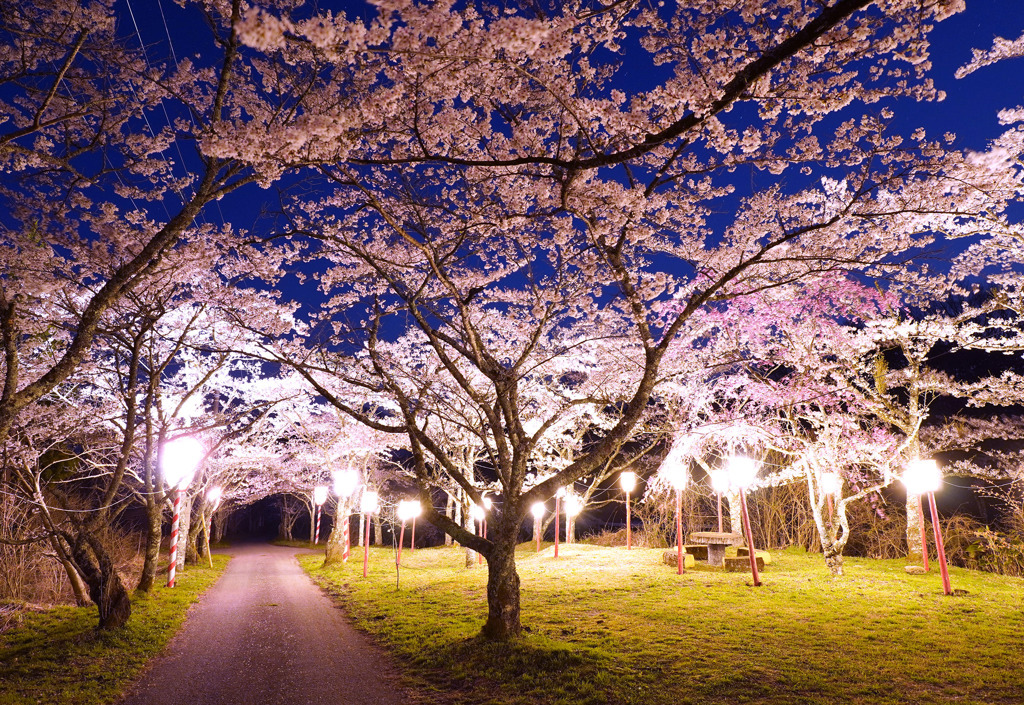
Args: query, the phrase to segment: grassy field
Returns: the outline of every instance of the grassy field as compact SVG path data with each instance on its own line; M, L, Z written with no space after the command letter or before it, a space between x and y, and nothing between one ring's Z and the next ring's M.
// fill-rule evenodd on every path
M487 644L475 638L486 614L484 568L466 569L459 549L421 549L404 555L397 589L393 552L372 549L369 579L362 579L362 549L344 567L321 569L322 557L311 555L299 559L313 577L342 601L358 625L396 653L427 702L468 704L551 704L822 703L1024 703L1024 580L952 569L953 596L944 596L936 567L928 575L907 576L902 561L847 560L845 577L831 578L820 556L793 549L773 554L760 588L750 587L750 574L722 572L700 565L681 576L660 561L661 551L564 545L557 560L548 545L536 554L532 543L522 545L517 560L522 581L522 621L528 633L512 644Z
M178 574L174 590L159 586L148 596L133 598L131 619L125 627L105 632L98 632L96 608L59 607L51 610L27 614L21 626L0 635L0 705L96 705L113 702L136 676L149 659L158 653L179 628L189 607L216 579L227 565L228 557L214 555L214 569L203 566L192 566Z

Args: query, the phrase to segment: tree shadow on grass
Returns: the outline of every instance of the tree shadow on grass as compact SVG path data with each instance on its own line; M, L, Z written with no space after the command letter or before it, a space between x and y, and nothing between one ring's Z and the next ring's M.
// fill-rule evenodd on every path
M530 703L534 702L609 703L609 689L614 687L610 657L594 649L555 641L542 636L525 635L509 642L493 642L476 637L441 646L431 651L430 657L435 667L431 675L438 678L458 702Z

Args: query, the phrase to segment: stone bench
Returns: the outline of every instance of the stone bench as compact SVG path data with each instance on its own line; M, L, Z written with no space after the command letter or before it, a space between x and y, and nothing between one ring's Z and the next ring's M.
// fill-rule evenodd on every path
M708 561L708 546L705 544L684 544L684 552L693 555L695 560Z
M678 555L676 547L671 549L668 549L663 552L663 562L668 565L675 567L678 565ZM694 567L695 563L695 557L688 552L684 552L683 557L683 565L684 569L689 569Z
M746 572L750 571L750 563L748 555L740 557L726 557L724 560L724 567L726 572ZM759 572L764 569L765 561L761 555L757 555L756 561Z
M772 560L769 552L765 550L755 550L755 554L758 558L762 558L765 565L771 564ZM745 546L737 547L737 556L746 558L749 554L748 548Z

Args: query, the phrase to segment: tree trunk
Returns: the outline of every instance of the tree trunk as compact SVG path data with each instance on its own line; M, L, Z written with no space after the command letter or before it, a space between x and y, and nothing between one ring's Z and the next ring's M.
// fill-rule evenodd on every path
M191 509L196 510L196 516L190 522L186 544L185 563L189 565L195 565L200 563L199 542L199 536L203 532L205 527L204 512L205 499L201 495L197 496L198 502L194 502Z
M366 514L361 512L359 516L358 546L363 547L365 539L365 528Z
M350 526L350 500L339 498L335 511L333 526L326 543L324 567L343 561L345 544L344 535L344 529Z
M565 516L565 543L568 545L574 543L575 533L575 518L567 513Z
M730 490L724 495L728 502L729 518L729 526L723 526L724 531L731 531L734 533L742 533L742 508L739 493L732 490Z
M155 499L151 500L147 496L146 507L146 536L144 548L144 560L141 574L136 589L140 593L148 593L156 583L160 550L162 543L162 522L163 508L161 503Z
M487 639L501 641L512 639L520 635L521 631L520 614L520 581L515 564L515 540L519 526L508 527L506 520L502 518L500 527L496 527L493 548L487 558L488 576L487 590L488 610L488 617L481 634Z
M920 495L907 495L906 510L907 526L906 530L907 552L907 561L912 562L922 562L924 547L921 540L921 512Z
M88 586L90 597L99 609L99 629L110 629L123 626L131 616L131 605L129 595L109 554L99 539L91 535L88 529L79 529L79 534L71 545L72 557L79 572Z
M829 542L824 551L824 558L827 566L833 576L840 576L844 574L843 569L843 560L842 547L833 542Z
M454 498L451 494L446 494L446 504L445 515L456 523L460 523L455 513L455 508L457 505ZM452 546L452 537L446 533L444 535L444 546Z
M76 605L81 607L86 606L91 603L87 590L82 578L64 547L63 543L55 536L51 536L51 543L57 555L59 561L63 567L70 583L76 601Z
M378 546L383 546L383 534L380 515L379 514L371 517L373 542L371 545Z

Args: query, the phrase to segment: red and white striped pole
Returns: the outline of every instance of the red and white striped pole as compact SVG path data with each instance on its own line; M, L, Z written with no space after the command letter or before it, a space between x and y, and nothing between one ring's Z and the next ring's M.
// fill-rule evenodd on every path
M177 563L177 552L180 518L180 510L183 490L190 484L198 467L204 458L205 452L203 445L193 436L181 436L165 444L160 451L160 463L164 479L174 490L174 495L170 552L167 587L174 588Z
M342 558L343 562L347 562L350 554L350 517L346 515L344 518L344 523L342 529L343 533L344 545L343 555Z
M176 560L180 519L180 508L182 497L182 490L179 484L175 491L173 508L172 524L170 542L170 556L167 587L171 588L175 587Z
M314 545L318 544L322 507L328 498L329 490L327 486L316 486L313 493L313 497L316 510L315 515L313 538Z

